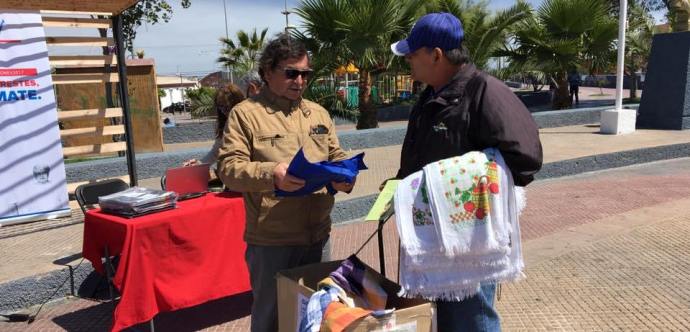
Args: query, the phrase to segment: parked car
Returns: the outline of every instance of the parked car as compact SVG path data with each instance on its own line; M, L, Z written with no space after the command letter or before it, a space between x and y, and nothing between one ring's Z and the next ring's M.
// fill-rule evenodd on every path
M185 101L184 104L181 102L172 103L170 106L165 107L162 111L165 113L173 113L171 114L178 113L182 113L186 110L187 111L189 111L191 107L191 102L189 101Z

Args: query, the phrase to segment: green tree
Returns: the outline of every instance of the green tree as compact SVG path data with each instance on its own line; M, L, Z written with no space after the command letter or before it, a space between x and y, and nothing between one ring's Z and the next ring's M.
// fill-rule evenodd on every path
M225 37L219 39L222 44L221 55L216 61L229 68L231 67L241 75L256 68L261 51L265 44L265 38L268 28L263 29L258 35L255 27L250 34L242 30L237 31L237 42Z
M216 89L209 87L202 87L194 89L186 89L186 95L189 99L191 104L190 111L192 117L196 118L215 115L215 103Z
M172 17L173 10L168 0L140 0L133 6L126 10L122 13L124 44L125 48L132 56L134 55L133 42L136 36L136 30L144 23L152 25L162 22L168 22ZM180 0L181 6L187 9L191 4L191 0Z
M406 36L418 15L419 9L423 7L423 0L303 0L295 11L303 21L303 31L294 32L295 37L305 42L314 58L313 64L318 74L331 73L337 66L352 63L359 69L359 117L357 123L357 129L374 128L378 126L376 110L373 106L371 95L372 75L378 75L389 67L394 57L388 45Z
M615 61L615 40L618 30L618 22L609 17L609 6L602 0L545 0L532 16L518 24L512 35L511 41L503 51L497 52L498 55L507 56L511 59L511 66L536 69L550 76L556 84L552 108L559 109L571 107L567 78L568 72L576 68L587 68L591 74L598 74L609 69Z
M161 99L166 97L167 95L165 89L159 88L158 87L157 92L159 104L160 105L162 104Z
M634 101L637 97L637 84L636 73L646 69L651 49L654 26L654 20L645 7L641 6L635 6L630 9L628 17L628 30L626 36L625 63L625 75L630 78L630 98Z
M359 116L357 109L350 108L340 99L335 91L326 85L311 84L306 90L304 94L304 97L319 104L323 107L328 110L331 116L335 116L355 122Z
M468 0L437 0L427 5L427 12L448 12L459 18L463 24L465 35L463 43L469 50L471 60L478 68L487 69L488 60L494 56L497 51L503 48L510 30L519 22L529 17L531 13L531 7L524 0L519 0L510 8L492 14L487 7L487 2L483 1L479 2Z

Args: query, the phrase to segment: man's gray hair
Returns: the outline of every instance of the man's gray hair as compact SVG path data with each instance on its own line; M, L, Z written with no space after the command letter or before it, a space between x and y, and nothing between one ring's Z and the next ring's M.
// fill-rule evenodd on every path
M250 84L254 84L257 88L261 88L263 84L263 81L260 76L257 70L256 71L255 69L250 71L243 76L238 83L238 84L242 91L246 94L248 90L248 88Z
M250 71L241 78L242 82L258 84L262 84L262 81L260 76L257 70L255 69Z
M470 61L470 55L468 49L462 44L459 48L451 49L443 52L445 56L451 64L455 65L459 65L467 63Z

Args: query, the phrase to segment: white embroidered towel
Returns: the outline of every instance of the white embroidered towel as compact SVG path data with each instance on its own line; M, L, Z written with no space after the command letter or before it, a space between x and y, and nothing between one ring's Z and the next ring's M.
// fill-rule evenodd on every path
M505 171L500 174L502 181L507 184L507 188L514 189L503 192L505 215L506 221L509 225L511 250L510 257L512 273L505 281L516 281L525 277L524 272L524 262L522 254L521 234L519 218L526 205L526 195L524 187L515 186L513 178L500 153L497 154L499 164Z
M438 172L440 176L457 174L454 180L445 182L452 184L459 183L461 203L471 202L476 220L478 208L484 208L489 215L493 214L488 227L473 231L468 251L446 255L428 248L441 247L444 234L437 234L435 240L439 243L435 245L429 244L434 240L433 233L428 231L424 233L427 237L421 246L428 250L420 250L409 256L404 243L400 251L400 296L411 297L421 297L431 300L461 300L476 294L480 284L487 283L515 281L523 277L524 263L522 259L519 223L519 213L524 204L524 195L522 188L514 187L511 175L500 153L493 148L482 152L475 152L463 156L471 165L465 168L458 168L452 164L448 167L442 168L450 172ZM421 204L410 197L423 193L424 181L414 181L420 177L417 173L408 183L408 193L396 193L396 213L405 213L404 222L398 225L401 241L411 238L419 240L412 214L412 206ZM427 183L432 218L430 222L437 226L444 219L434 208L436 196L442 196ZM476 242L484 241L483 237L490 237L499 250L491 250L491 244L479 247L485 250L476 250ZM453 194L441 193L447 201L453 202ZM469 186L472 196L463 195ZM446 228L436 227L437 232L441 232ZM429 220L417 223L426 224ZM458 159L458 164L464 161ZM419 185L412 185L413 181ZM483 196L478 194L484 192Z
M506 190L501 185L498 174L498 165L495 159L496 149L489 149L486 153L473 151L458 157L454 157L429 164L424 167L424 176L428 190L430 205L437 232L441 241L442 248L447 256L461 255L470 253L474 255L497 254L507 254L509 250L509 234L501 219L504 207L499 195L501 189Z
M408 255L412 260L417 261L418 257L423 254L429 253L433 255L440 252L440 248L429 205L424 182L423 172L419 171L408 176L400 182L395 192L394 201L397 228L401 243L401 249L404 249Z

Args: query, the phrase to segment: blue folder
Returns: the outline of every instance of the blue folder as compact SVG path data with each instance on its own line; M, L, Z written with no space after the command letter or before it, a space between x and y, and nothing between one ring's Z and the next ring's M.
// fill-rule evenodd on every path
M319 190L325 186L331 195L335 195L336 191L331 185L331 181L352 183L360 170L364 170L368 168L363 161L364 153L361 153L349 159L334 162L326 161L312 163L307 160L301 148L290 163L287 172L291 175L306 181L305 186L298 190L293 192L288 192L276 189L276 196L281 197L305 196Z

